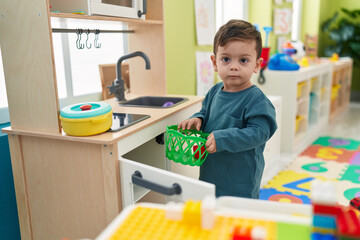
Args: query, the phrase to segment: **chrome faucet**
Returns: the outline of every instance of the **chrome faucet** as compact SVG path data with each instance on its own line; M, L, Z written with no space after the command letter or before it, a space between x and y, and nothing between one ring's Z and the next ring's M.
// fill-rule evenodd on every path
M109 90L109 95L114 94L118 101L124 101L126 100L124 94L125 90L124 85L124 81L121 76L122 76L121 71L121 63L126 59L132 58L137 56L141 57L145 60L146 66L145 66L147 70L151 68L150 65L150 61L148 57L145 53L138 51L122 56L117 62L116 71L117 72L116 79L112 82L111 86L108 86Z

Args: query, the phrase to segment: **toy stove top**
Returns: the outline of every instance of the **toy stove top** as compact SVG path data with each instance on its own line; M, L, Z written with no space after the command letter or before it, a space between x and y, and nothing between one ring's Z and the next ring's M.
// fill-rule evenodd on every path
M107 131L113 132L118 131L148 118L150 118L150 115L137 114L127 113L115 113L114 111L112 119L112 125L110 129Z

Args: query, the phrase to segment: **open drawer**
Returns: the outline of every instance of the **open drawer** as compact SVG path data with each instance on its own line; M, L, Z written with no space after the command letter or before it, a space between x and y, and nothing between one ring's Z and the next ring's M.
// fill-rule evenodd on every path
M120 168L122 200L123 208L135 203L151 190L169 196L172 201L184 201L188 199L197 200L202 200L207 195L211 195L215 196L215 185L164 170L120 157Z

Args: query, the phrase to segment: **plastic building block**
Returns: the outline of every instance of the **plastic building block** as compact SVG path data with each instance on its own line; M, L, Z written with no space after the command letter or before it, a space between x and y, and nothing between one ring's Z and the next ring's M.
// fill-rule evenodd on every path
M332 182L328 181L324 181L322 182L320 181L316 180L311 183L312 192L311 193L311 198L313 203L316 203L330 205L336 205L337 199L336 190L335 186Z
M347 236L341 236L336 239L338 240L359 240L360 238L360 237L353 237L349 236L351 237Z
M254 240L265 240L266 236L266 229L264 227L258 226L256 226L252 228L251 233L251 239Z
M333 229L335 232L336 226L336 221L335 217L331 216L321 215L314 215L313 220L313 227L325 228L329 229Z
M231 240L232 229L236 226L240 226L251 229L251 236L257 227L261 227L265 229L266 233L266 240L289 240L289 233L291 236L291 240L310 240L310 225L286 224L281 227L275 222L242 217L221 215L217 215L213 229L209 230L201 228L200 225L189 224L182 221L174 221L165 217L166 213L166 208L158 208L155 206L147 206L143 205L133 207L132 211L127 211L126 215L122 215L121 221L118 221L117 225L109 226L111 230L107 236L99 239L104 240L177 240ZM253 240L260 240L253 237ZM281 236L279 238L279 231Z
M343 212L338 216L337 220L338 226L338 235L346 237L352 237L356 239L360 239L360 221L354 211L355 210L350 209L350 210L341 211Z
M178 221L182 220L183 214L184 205L185 204L181 203L170 202L166 204L166 210L165 217L168 219Z
M311 240L336 240L336 237L334 235L330 234L314 233L312 233L311 236Z
M324 228L317 227L313 227L312 232L315 232L320 233L324 235L336 235L337 233L336 229Z
M251 240L251 227L245 226L236 226L233 231L232 240Z
M336 217L340 215L342 211L342 209L339 205L329 206L330 205L313 204L313 213L316 214L328 215L332 216L336 216Z
M183 213L183 222L194 226L201 226L201 201L192 201L190 200L186 202L185 205Z
M201 206L201 226L203 229L207 229L209 230L213 228L215 223L215 216L216 198L210 194L203 199Z
M279 240L310 240L311 234L311 226L308 224L300 225L302 224L297 224L286 222L278 222L276 232L277 230L277 238L273 238Z

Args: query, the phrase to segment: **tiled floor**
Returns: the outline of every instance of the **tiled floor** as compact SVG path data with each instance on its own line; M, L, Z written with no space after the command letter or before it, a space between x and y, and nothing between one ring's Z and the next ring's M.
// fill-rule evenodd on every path
M326 133L328 135L334 137L350 138L351 139L360 141L360 103L351 103L348 110L346 111L335 119L334 120L330 125Z

